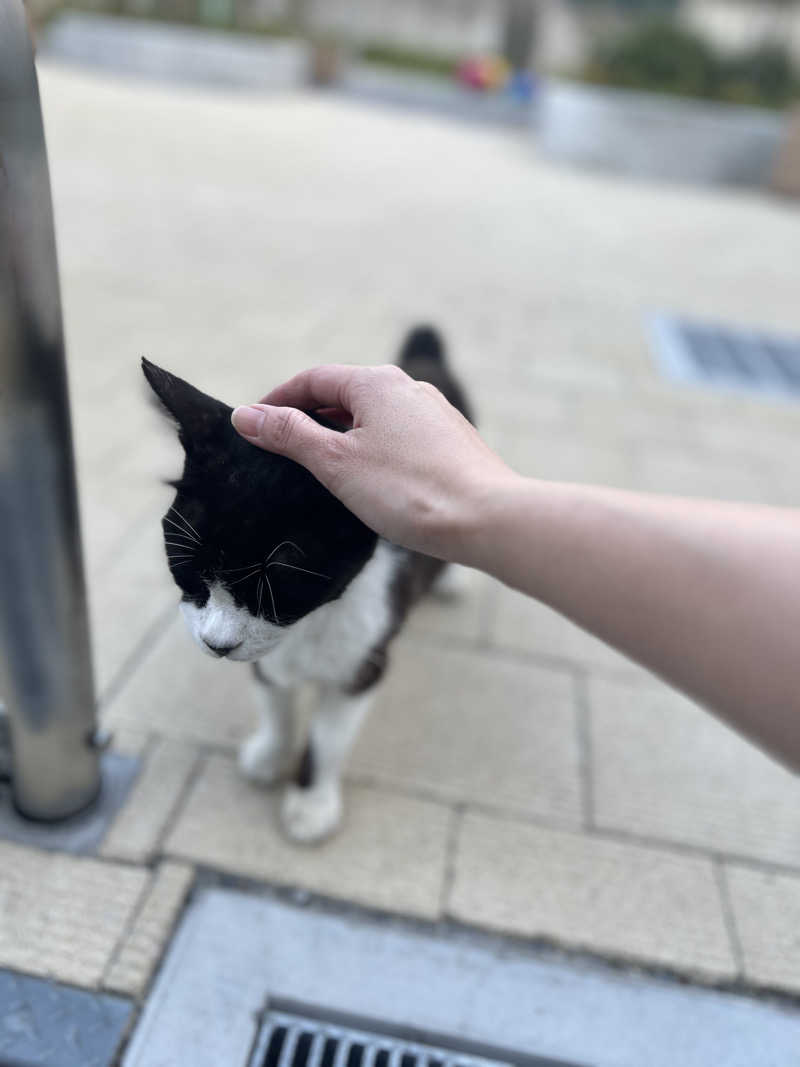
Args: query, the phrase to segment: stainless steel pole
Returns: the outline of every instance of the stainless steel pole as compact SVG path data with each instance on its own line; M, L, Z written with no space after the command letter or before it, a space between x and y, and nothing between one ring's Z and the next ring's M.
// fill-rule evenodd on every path
M57 820L78 812L94 799L100 788L99 756L94 744L94 701L87 608L81 550L50 186L37 81L22 0L0 0L0 699L6 704L11 732L13 797L19 812L34 819Z

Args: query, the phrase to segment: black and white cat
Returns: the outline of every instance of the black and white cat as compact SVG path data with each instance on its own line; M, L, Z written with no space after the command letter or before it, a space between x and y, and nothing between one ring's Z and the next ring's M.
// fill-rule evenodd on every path
M186 458L174 501L162 521L169 568L182 593L182 612L194 640L210 656L249 663L264 692L261 726L240 748L239 767L249 779L264 784L290 778L280 811L285 834L297 842L317 842L336 830L342 815L341 776L344 763L388 663L387 649L413 604L440 578L445 564L386 542L369 529L299 464L251 446L234 431L229 418L233 409L143 359L144 376L176 423ZM465 394L449 372L439 334L424 326L409 333L398 362L412 377L432 383L469 418ZM305 748L297 766L293 706L294 688L307 681L317 684L319 697Z

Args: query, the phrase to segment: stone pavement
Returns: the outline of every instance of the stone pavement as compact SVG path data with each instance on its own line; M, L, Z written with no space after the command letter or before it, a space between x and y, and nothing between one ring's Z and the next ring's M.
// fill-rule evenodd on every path
M277 831L274 795L251 788L235 773L234 748L254 721L255 701L246 669L201 658L184 634L160 546L158 520L179 462L178 447L147 402L137 363L144 354L230 402L247 401L312 361L388 361L404 330L419 319L438 322L451 342L454 362L474 395L485 435L517 469L551 478L785 504L800 503L800 406L674 387L660 380L646 346L642 317L658 308L798 332L797 266L800 218L793 206L753 195L640 185L544 166L525 135L391 112L323 95L215 93L93 77L47 64L40 73L53 180L101 710L119 749L144 757L139 781L96 858L74 858L0 843L0 902L18 921L0 923L0 966L141 997L199 866L386 911L498 930L700 980L800 993L800 782L685 699L550 611L475 573L461 601L423 604L397 644L393 672L350 763L347 822L337 839L313 851L289 846Z

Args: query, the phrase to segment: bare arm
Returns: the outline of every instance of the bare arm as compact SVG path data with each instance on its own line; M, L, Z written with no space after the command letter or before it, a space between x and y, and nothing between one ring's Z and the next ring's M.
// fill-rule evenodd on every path
M488 570L504 581L540 599L697 699L791 766L800 769L800 513L653 496L590 487L521 480L517 486L500 491L485 528L475 532L473 564Z
M254 443L302 462L371 527L400 544L485 570L510 585L541 600L696 698L792 767L800 769L800 512L670 498L522 478L511 471L434 389L413 382L395 368L326 367L300 375L265 398L267 404L236 411L234 423ZM354 429L343 435L324 430L288 404L308 410L333 406L351 414ZM257 428L243 425L243 410L264 417Z

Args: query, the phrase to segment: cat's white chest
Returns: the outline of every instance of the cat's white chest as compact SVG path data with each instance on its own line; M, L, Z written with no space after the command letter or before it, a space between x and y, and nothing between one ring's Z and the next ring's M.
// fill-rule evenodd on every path
M374 554L338 600L324 605L294 625L279 643L259 661L266 676L280 686L292 686L304 680L348 686L365 657L384 639L392 620L390 589L398 560L396 550L386 542L378 541Z

